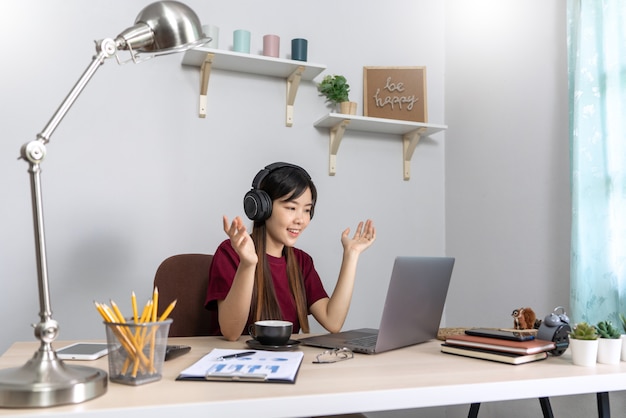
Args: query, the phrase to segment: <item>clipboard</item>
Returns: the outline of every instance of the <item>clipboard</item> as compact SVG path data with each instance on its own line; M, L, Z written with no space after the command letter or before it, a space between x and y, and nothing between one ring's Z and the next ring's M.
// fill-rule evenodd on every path
M298 372L303 359L303 351L289 352L255 350L248 355L236 357L234 356L241 353L245 350L221 349L215 348L189 367L180 372L176 380L183 381L219 381L273 383L295 383Z

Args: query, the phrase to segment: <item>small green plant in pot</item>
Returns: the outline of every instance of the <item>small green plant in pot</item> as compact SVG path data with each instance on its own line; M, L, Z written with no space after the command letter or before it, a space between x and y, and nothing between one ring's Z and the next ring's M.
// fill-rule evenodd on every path
M581 322L576 324L573 329L570 333L570 338L580 340L598 340L598 334L596 328L592 325L585 322Z
M333 107L337 107L337 105L344 106L345 103L351 103L346 107L349 109L341 109L342 113L356 114L356 103L349 101L350 86L344 76L340 75L326 75L317 87L320 95L326 97L326 102L331 103Z
M608 364L619 364L621 357L622 341L620 332L618 328L612 325L611 321L606 320L598 323L596 327L600 338L598 349L597 360L599 363Z
M574 326L569 335L570 337L569 345L572 355L572 360L575 365L590 367L596 365L598 350L598 334L596 328L586 322L580 322Z
M618 329L612 325L611 321L602 321L597 324L596 328L600 338L613 339L619 339L621 335Z

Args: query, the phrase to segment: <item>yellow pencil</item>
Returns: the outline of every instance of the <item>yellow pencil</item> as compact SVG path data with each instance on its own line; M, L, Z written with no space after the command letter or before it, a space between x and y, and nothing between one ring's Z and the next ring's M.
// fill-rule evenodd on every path
M131 295L131 300L133 312L133 318L135 323L138 323L138 318L139 320L138 313L137 304L135 292L133 291Z
M139 322L143 324L149 322L153 314L154 308L154 303L153 299L149 299L146 304L143 311ZM142 327L137 331L139 336L142 346L146 343L146 339L148 330L146 327ZM149 364L149 365L152 370L152 364Z
M152 301L150 298L147 302L144 308L141 316L139 320L141 324L148 322L151 316L152 308ZM143 344L144 340L147 330L145 327L137 327L136 334Z
M132 291L131 296L131 302L133 313L133 320L136 325L139 319L138 314L136 295L134 291ZM134 357L133 366L131 377L136 377L140 362L138 357ZM141 341L139 328L135 332L135 338L137 342L139 347L143 347L143 342ZM122 374L126 374L128 367L129 367L131 358L129 356L125 362L123 367Z
M118 322L115 314L111 308L107 305L105 303L101 303L100 305L105 313L106 313L109 322Z
M140 362L148 368L152 369L152 367L148 359L136 346L132 338L132 333L130 336L125 334L123 329L117 327L111 328L118 338L118 339L129 355L135 359L138 357ZM109 307L105 304L94 302L95 306L106 322L118 322L114 314Z
M111 326L111 329L128 354L121 371L124 374L128 373L131 364L133 365L131 373L131 377L136 377L139 370L150 373L155 372L154 359L155 329L152 330L150 340L150 352L148 357L143 352L143 347L146 343L147 331L144 327L139 327L135 334L125 326ZM94 301L95 307L105 322L112 323L127 323L117 304L111 299L111 308L106 304ZM141 323L150 322L156 315L156 311L155 307L158 302L158 291L156 288L153 298L149 300L144 308L140 319L138 316L136 301L136 295L132 292L133 312L133 319L135 323ZM168 307L167 312L168 316L173 308Z
M153 302L151 298L146 304L140 318L140 323L143 323L148 321L152 314L152 310Z
M154 326L151 328L150 339L150 357L149 355L150 363L151 370L154 366L155 346L156 329ZM158 303L159 296L158 287L155 286L154 288L152 301L153 299L152 313L151 320L153 323L157 321Z
M134 336L127 327L115 327L113 330L128 353L134 358L138 357L140 361L145 368L151 371L154 369L152 363L142 351L142 347L139 343L135 335ZM109 319L109 322L116 322L125 323L123 316L117 307L117 305L112 300L113 310L105 304L100 304ZM117 313L113 312L117 309Z
M105 321L108 322L112 322L103 308L98 302L94 301L94 304L97 310Z
M143 309L142 313L139 319L139 323L143 323L148 322L151 316L153 303L152 299L149 299L145 305ZM143 347L145 343L145 339L147 331L146 327L138 327L136 331L136 337L141 347ZM138 366L137 361L133 367L132 376L136 376Z
M126 321L124 317L116 303L112 300L110 300L111 306L115 315L116 319L117 317L117 322L124 323L126 323Z
M152 322L156 322L157 318L158 306L158 300L159 296L158 289L155 285L153 293L153 298L152 317Z
M168 315L171 313L175 306L177 302L177 300L174 300L174 301L170 303L166 309L161 315L159 318L159 321L163 321L163 320L167 319Z

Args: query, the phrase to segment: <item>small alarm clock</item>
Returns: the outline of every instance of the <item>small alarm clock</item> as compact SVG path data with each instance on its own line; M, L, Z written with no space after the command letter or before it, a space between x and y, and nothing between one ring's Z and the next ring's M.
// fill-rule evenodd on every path
M571 331L570 321L565 311L565 307L559 306L554 309L553 312L546 316L539 327L536 338L554 342L556 346L550 353L556 356L560 356L566 351L569 346L569 334Z

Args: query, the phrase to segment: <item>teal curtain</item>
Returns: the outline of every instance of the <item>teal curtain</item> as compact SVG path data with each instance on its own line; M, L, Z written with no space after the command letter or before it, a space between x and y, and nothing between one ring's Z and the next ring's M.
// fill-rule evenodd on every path
M568 0L568 58L572 203L571 274L570 315L575 323L584 321L594 324L602 320L609 320L621 327L619 313L626 314L626 0Z

